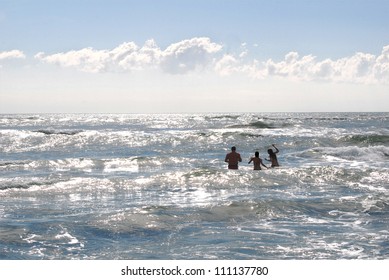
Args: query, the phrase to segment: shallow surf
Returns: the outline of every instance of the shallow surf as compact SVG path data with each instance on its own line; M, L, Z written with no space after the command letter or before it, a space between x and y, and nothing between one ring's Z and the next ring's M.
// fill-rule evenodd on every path
M0 223L0 259L386 259L389 255L389 174L389 115L384 113L290 113L254 114L165 114L160 115L98 114L0 115ZM282 168L256 171L246 162L259 150L261 159L267 157L266 151L275 142L280 150L278 157ZM225 155L234 144L244 159L238 171L228 171L224 162Z

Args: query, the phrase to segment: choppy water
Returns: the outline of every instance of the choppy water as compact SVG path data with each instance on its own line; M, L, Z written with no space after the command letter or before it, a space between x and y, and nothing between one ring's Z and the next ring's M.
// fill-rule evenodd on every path
M97 115L86 114L48 115L0 115L0 259L388 259L389 253L389 113L282 113L267 114ZM278 156L281 168L258 171L246 163L258 149L261 159L266 157L266 151L273 142L281 150ZM236 145L243 158L238 171L228 171L223 159L232 145Z

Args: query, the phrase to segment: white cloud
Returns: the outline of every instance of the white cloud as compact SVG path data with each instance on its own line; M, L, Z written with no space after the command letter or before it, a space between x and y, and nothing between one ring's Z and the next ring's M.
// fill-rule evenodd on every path
M215 65L215 71L222 76L226 76L240 71L239 64L239 62L234 56L230 55L224 55Z
M25 56L23 52L19 50L10 50L12 51L8 51L0 52L0 60L16 58L18 59L22 59L26 57Z
M283 60L276 62L271 59L262 62L254 60L250 63L239 62L237 57L229 58L227 63L226 57L222 58L216 66L215 70L222 75L240 72L256 78L263 79L269 77L279 77L291 80L304 81L316 81L345 82L371 84L378 83L389 84L389 46L385 46L379 56L371 54L359 52L352 56L334 60L329 59L319 60L313 55L307 55L302 57L296 52L291 52L286 55Z
M389 83L389 45L384 47L382 52L380 56L377 57L376 62L372 68L373 74L376 79Z
M351 56L335 60L329 59L319 60L313 54L302 56L296 52L288 52L282 61L275 61L271 59L259 61L251 57L246 43L242 44L237 54L229 54L223 53L223 46L205 37L197 37L172 44L163 50L152 40L147 41L143 46L139 46L133 42L126 42L111 50L96 50L92 48L87 48L49 55L40 52L34 57L46 63L59 65L63 67L74 67L82 71L95 73L113 71L139 71L147 69L158 69L166 73L175 74L184 74L192 71L211 70L222 76L241 74L258 79L264 79L270 77L279 77L284 79L300 81L318 81L364 83L368 84L377 83L389 84L389 46L385 46L379 55L359 52ZM5 53L0 53L0 57L22 57L23 53L16 51Z
M222 46L213 42L208 38L194 38L182 41L171 45L162 51L157 45L154 40L148 40L142 48L132 42L124 43L117 47L111 50L95 50L91 48L87 48L76 51L72 51L50 55L46 55L43 53L39 53L34 57L47 63L56 64L65 67L75 67L83 71L95 73L112 70L117 71L128 71L141 70L149 68L159 68L166 72L176 74L180 74L206 67L213 62L213 55L221 50Z
M162 52L156 44L154 40L150 40L145 43L144 47L139 48L135 43L125 43L116 48L112 52L113 57L111 61L112 65L117 63L119 69L131 71L132 70L141 70L147 67L153 67L159 64L160 58Z
M98 51L91 48L86 48L76 51L70 51L66 53L60 53L46 56L44 53L39 53L34 57L48 63L55 64L65 67L74 67L78 68L83 71L93 73L103 71L107 66L107 61L109 57L109 52L102 50Z
M313 67L315 66L315 57L310 55L300 58L298 52L290 52L285 56L284 60L280 62L276 62L269 60L264 63L264 70L266 75L273 76L278 76L287 77L293 79L303 80L308 79Z
M209 38L194 38L189 40L185 40L175 44L170 45L162 54L161 66L166 72L173 73L184 73L200 68L204 68L209 65L213 62L213 55L217 53L222 49L221 45L214 43L213 44Z
M240 52L239 57L239 58L243 58L247 56L248 54L247 43L242 43L241 46L242 51Z

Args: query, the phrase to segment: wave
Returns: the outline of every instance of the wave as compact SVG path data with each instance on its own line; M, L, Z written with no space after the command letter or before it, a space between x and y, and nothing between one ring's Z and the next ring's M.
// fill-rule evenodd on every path
M209 120L216 119L214 120L226 119L230 119L235 120L239 118L239 115L218 115L214 116L205 116L206 121L207 120Z
M306 117L308 118L304 118L304 120L311 120L328 121L346 121L351 119L351 117Z
M222 133L222 135L223 137L238 136L245 138L247 137L250 138L256 138L263 137L263 135L259 134L257 134L245 132L238 133L234 132L226 132Z
M389 156L389 147L385 146L372 146L366 147L350 146L345 147L329 148L320 148L314 149L326 156L333 156L348 160L365 161L382 160L386 160Z
M10 162L0 162L0 167L4 167L6 168L10 167L19 166L26 164L27 164L29 163L25 161L21 162L23 161L12 161Z
M34 120L41 120L41 117L37 116L19 115L0 115L0 121L3 120L16 120L20 121L29 120L27 121Z
M344 137L341 139L342 141L354 144L366 144L370 145L379 144L389 144L389 135L373 134L369 135L352 135Z
M51 130L42 129L38 130L32 131L38 133L42 133L46 135L70 135L70 136L78 134L84 131L82 130L65 130L61 131Z
M17 180L11 179L13 180L6 180L0 183L0 191L4 191L13 189L20 190L24 190L29 189L33 187L50 186L60 182L64 182L66 180L60 179L62 180L57 180L37 179L28 180L24 179Z
M384 145L370 146L360 146L352 145L354 146L332 147L317 147L294 153L292 153L286 156L289 160L296 160L300 159L309 160L313 164L320 164L322 161L334 163L338 162L339 164L348 162L356 164L356 165L364 163L365 164L370 163L383 163L388 160L389 154L389 147Z
M60 159L40 160L18 161L12 161L0 162L0 171L12 174L15 172L23 172L27 174L34 173L43 175L64 174L71 176L91 176L127 174L137 173L140 171L150 171L163 168L166 165L182 164L174 158L167 158L133 157L124 158L110 158L106 159L90 158L68 158ZM22 186L15 186L13 187L26 188L24 182Z
M276 127L272 125L265 122L260 121L256 121L248 124L242 124L229 126L228 128L265 128L269 129L274 128Z

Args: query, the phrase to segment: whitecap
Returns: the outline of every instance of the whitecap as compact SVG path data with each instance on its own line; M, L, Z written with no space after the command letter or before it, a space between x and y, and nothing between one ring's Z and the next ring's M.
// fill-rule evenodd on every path
M73 236L69 233L66 231L65 231L61 233L56 235L54 239L61 240L65 241L66 244L78 244L80 243L78 239L74 236Z

